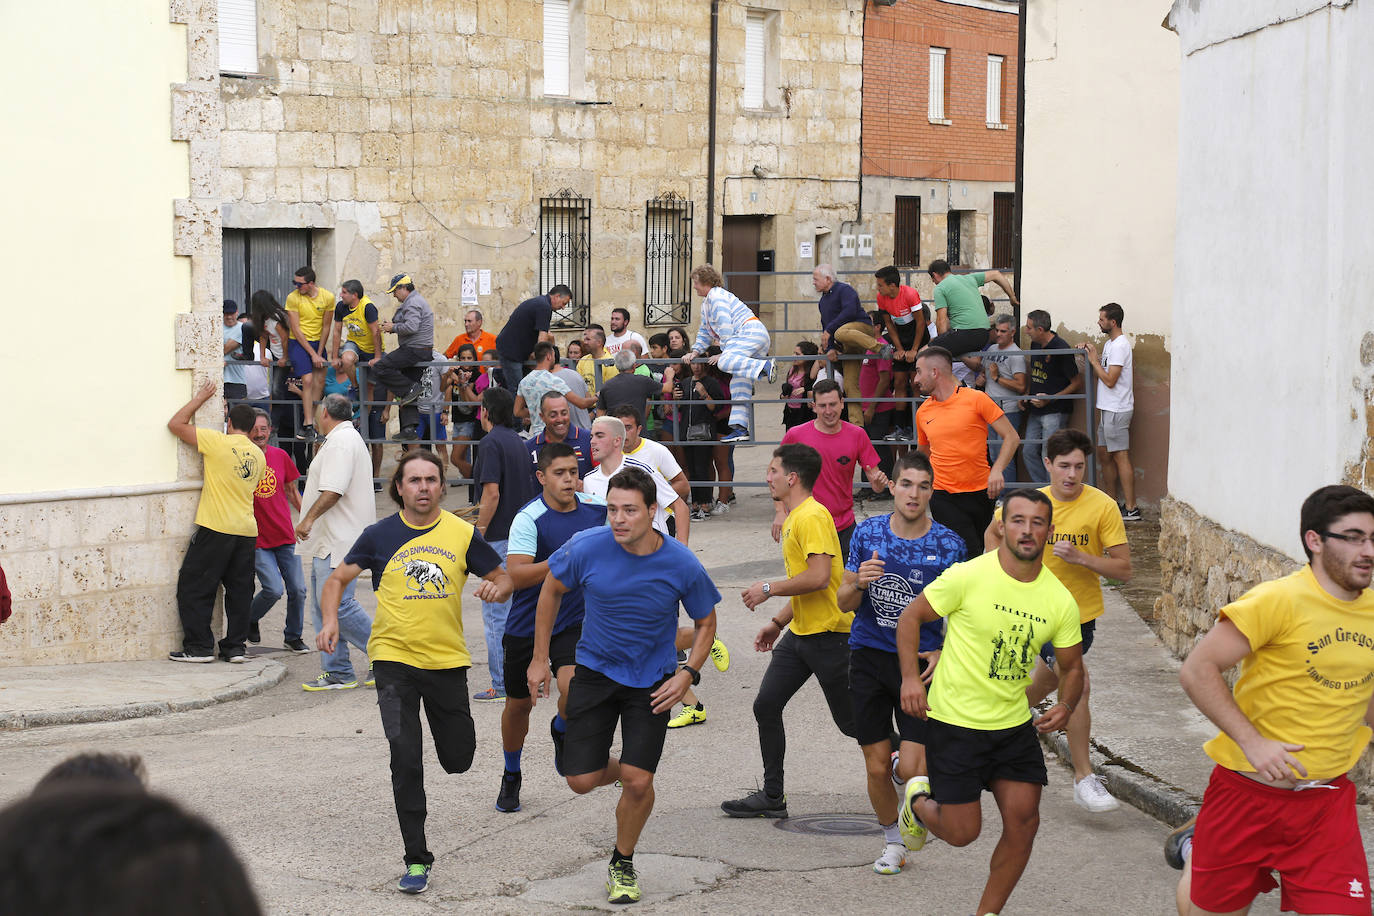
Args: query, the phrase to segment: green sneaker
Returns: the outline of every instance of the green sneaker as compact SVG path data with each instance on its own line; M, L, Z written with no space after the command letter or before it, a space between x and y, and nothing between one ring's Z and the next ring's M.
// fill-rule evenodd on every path
M902 805L899 814L900 833L907 849L914 852L920 850L926 842L928 831L915 814L911 804L917 795L929 796L930 788L928 777L916 776L907 781Z
M376 684L376 679L372 663L369 663L369 666L366 677L363 683L364 687L371 687L375 688Z
M321 673L315 680L301 684L303 689L310 692L329 690L350 689L357 687L357 680L344 678L328 673Z
M724 672L729 668L730 662L730 657L729 650L721 640L715 639L709 651L709 656L714 665L720 672Z
M641 896L636 874L632 861L622 860L609 865L606 885L609 903L618 904L638 902Z

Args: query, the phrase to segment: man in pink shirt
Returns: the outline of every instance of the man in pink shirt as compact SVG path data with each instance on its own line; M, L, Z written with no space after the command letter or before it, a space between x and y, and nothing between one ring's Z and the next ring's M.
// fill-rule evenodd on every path
M272 430L268 413L258 408L250 438L264 453L266 464L264 478L254 494L254 513L258 528L255 555L255 569L261 588L251 603L249 642L261 643L259 622L284 594L287 598L284 643L286 649L295 654L305 654L311 651L302 639L303 613L306 591L302 569L295 551L296 538L291 509L300 510L301 500L294 482L301 476L289 453L268 444Z
M848 555L849 543L855 524L852 490L855 466L862 466L869 482L875 491L887 490L889 480L879 467L879 458L863 428L840 419L844 408L839 384L827 379L816 382L812 391L816 419L789 429L782 439L782 444L799 443L814 447L822 457L822 469L811 495L833 515L840 542L842 558ZM772 529L774 540L779 541L786 513L778 502Z

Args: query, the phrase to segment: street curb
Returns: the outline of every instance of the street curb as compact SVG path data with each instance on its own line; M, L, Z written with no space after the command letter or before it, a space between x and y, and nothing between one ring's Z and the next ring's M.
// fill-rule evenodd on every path
M1128 761L1121 764L1109 763L1095 765L1094 770L1104 781L1113 796L1172 827L1177 827L1197 814L1200 805L1189 793L1148 774ZM1042 744L1057 755L1062 765L1071 770L1067 737L1062 733L1040 735Z
M158 701L101 706L93 706L38 713L0 713L0 730L19 730L49 726L127 720L164 715L198 709L259 694L282 682L288 669L279 662L266 659L263 667L244 681L210 695Z

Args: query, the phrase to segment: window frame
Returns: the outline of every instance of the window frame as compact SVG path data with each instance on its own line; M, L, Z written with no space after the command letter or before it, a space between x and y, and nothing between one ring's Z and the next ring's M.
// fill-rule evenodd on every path
M221 73L253 75L260 73L260 64L258 42L258 17L257 0L217 0L218 46L218 69Z
M948 126L953 123L948 117L948 96L949 48L930 46L928 57L928 121L932 124Z
M989 54L987 58L986 97L985 115L987 129L1006 129L1007 125L1003 119L1003 94L1004 86L1003 77L1005 70L1005 56Z

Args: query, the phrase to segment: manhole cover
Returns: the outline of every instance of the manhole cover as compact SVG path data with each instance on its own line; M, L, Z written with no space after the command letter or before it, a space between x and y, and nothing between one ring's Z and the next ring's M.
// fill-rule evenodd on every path
M777 828L791 832L805 834L839 836L881 835L883 831L872 815L840 814L815 814L779 819L774 823Z

